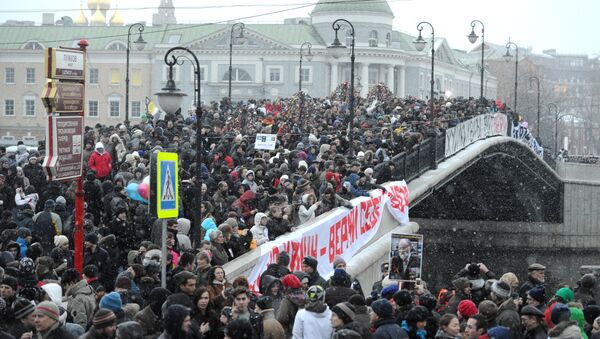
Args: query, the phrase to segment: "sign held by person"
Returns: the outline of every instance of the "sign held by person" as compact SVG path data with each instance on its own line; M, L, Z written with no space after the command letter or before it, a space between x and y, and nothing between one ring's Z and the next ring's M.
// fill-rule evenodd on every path
M404 282L416 282L420 280L422 276L423 242L423 236L418 234L392 234L391 237L389 274L389 280L396 280Z
M254 149L266 150L275 150L277 139L277 135L275 134L257 134L256 136Z

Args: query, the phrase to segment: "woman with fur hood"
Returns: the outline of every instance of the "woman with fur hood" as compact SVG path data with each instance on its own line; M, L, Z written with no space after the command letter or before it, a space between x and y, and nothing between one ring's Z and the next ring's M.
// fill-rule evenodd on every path
M111 154L113 161L113 168L118 168L118 164L122 163L125 159L127 153L127 149L124 144L122 140L118 134L115 133L110 136L110 142L112 145L112 154Z

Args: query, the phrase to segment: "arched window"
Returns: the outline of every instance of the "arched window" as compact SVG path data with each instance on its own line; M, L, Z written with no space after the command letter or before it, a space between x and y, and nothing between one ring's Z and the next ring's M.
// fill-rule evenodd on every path
M43 50L44 48L39 42L35 41L32 41L28 42L24 45L23 45L22 49L35 50Z
M119 51L123 51L127 50L127 48L126 44L120 41L115 41L110 43L106 46L106 50Z
M248 72L240 68L233 68L232 71L232 82L252 82L252 78ZM222 79L222 81L228 81L229 79L229 71L226 71Z
M370 32L369 37L369 47L378 47L378 35L377 31L374 30Z
M386 46L387 48L391 47L391 33L388 32L386 35Z

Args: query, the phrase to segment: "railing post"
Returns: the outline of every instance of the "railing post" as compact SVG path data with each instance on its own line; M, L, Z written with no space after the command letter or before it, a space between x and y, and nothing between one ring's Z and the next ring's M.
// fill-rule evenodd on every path
M438 152L437 148L438 142L438 137L437 132L435 136L434 135L433 153L433 159L431 167L433 170L437 169L437 156Z

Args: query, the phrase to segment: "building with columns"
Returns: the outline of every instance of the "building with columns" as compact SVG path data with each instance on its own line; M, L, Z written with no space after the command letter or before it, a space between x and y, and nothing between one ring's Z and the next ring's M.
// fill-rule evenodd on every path
M314 98L328 96L341 82L350 80L350 55L334 59L326 49L334 40L333 22L340 17L351 21L355 29L355 83L362 86L361 96L366 96L370 87L382 81L398 96L413 96L424 99L430 94L431 55L429 42L422 53L413 46L414 36L392 29L394 15L386 1L356 2L320 0L308 18L285 19L283 24L245 24L244 39L238 39L238 31L234 32L232 60L232 101L253 99L289 97L298 91L299 80L302 76L302 89ZM74 47L83 37L89 41L87 64L86 93L86 125L100 123L114 125L125 120L125 66L128 28L118 10L111 10L108 0L88 0L88 6L92 14L89 19L82 10L72 25L47 23L41 26L0 26L0 143L7 144L22 140L32 143L45 137L46 113L39 96L45 81L43 72L44 48L61 46ZM204 104L220 100L228 95L229 63L229 47L232 24L177 24L171 0L161 0L158 13L142 34L147 43L144 50L138 52L132 44L130 59L130 90L129 117L134 125L145 110L145 97L152 98L165 85L169 69L164 62L164 54L173 46L184 46L194 51L200 62L202 100ZM451 49L444 38L434 40L435 58L435 95L479 96L479 70L472 55ZM178 88L187 94L181 111L193 111L194 70L188 61L175 68L174 77ZM299 48L305 41L312 44L312 61L304 58L301 71L299 65ZM496 78L486 73L485 92L488 98L496 98ZM344 26L339 32L339 40L350 49L350 30ZM137 39L138 33L135 29L130 41ZM428 32L424 30L424 38L428 40Z

